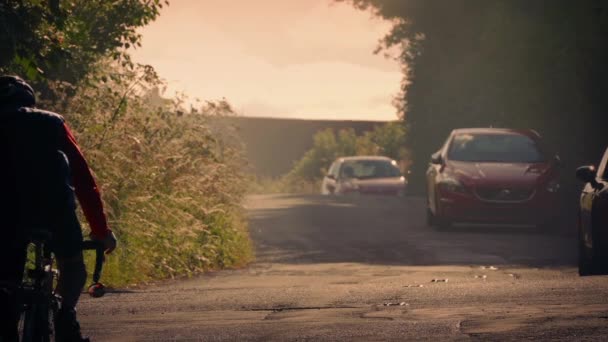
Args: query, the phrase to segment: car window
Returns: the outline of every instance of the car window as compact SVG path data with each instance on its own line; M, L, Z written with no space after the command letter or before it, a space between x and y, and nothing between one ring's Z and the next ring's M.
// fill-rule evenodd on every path
M608 149L606 149L606 150L603 157L598 169L598 176L599 174L602 179L608 179Z
M457 134L453 139L448 150L448 158L457 161L482 162L531 163L544 162L546 159L535 140L527 136L518 134Z
M379 178L389 178L402 176L399 169L394 162L386 160L358 160L356 161L350 161L344 162L341 172L343 177L350 178L364 179Z

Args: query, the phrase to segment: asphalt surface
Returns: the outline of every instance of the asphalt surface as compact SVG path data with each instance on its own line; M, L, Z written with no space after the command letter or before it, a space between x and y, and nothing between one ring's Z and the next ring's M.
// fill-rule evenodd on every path
M576 257L574 228L567 224L552 231L541 231L528 227L461 226L447 231L438 231L425 225L424 200L417 198L336 198L316 196L250 196L247 206L251 222L250 228L256 247L257 261L246 269L217 272L189 280L169 281L143 288L113 292L100 299L83 298L80 307L81 323L84 331L95 341L394 341L417 340L540 340L563 341L606 340L608 335L608 277L578 277L575 266Z

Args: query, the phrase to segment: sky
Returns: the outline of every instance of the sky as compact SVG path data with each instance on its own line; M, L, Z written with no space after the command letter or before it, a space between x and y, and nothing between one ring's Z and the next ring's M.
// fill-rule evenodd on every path
M392 59L372 54L378 42L390 29L390 24L365 12L359 11L346 4L322 0L172 0L170 6L164 8L159 18L141 31L144 45L132 53L137 62L153 65L169 85L166 97L181 91L192 98L204 100L226 99L240 115L249 116L312 119L367 120L393 120L398 118L391 101L398 93L402 76L399 64Z

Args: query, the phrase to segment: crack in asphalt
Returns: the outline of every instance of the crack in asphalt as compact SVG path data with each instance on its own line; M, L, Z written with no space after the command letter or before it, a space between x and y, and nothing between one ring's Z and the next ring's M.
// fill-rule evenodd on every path
M263 311L278 312L289 311L312 310L321 310L344 309L361 309L365 307L345 306L313 306L311 307L284 307L262 308L257 308L243 309L239 311Z

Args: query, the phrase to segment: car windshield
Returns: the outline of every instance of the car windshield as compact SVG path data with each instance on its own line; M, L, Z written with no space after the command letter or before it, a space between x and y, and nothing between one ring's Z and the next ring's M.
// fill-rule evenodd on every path
M531 138L527 136L518 134L458 134L453 139L448 152L448 159L456 161L479 162L531 163L544 162L545 158L535 141Z
M388 178L401 176L401 173L395 162L386 160L359 160L355 161L346 161L342 167L342 176L349 178L365 179L380 178Z

